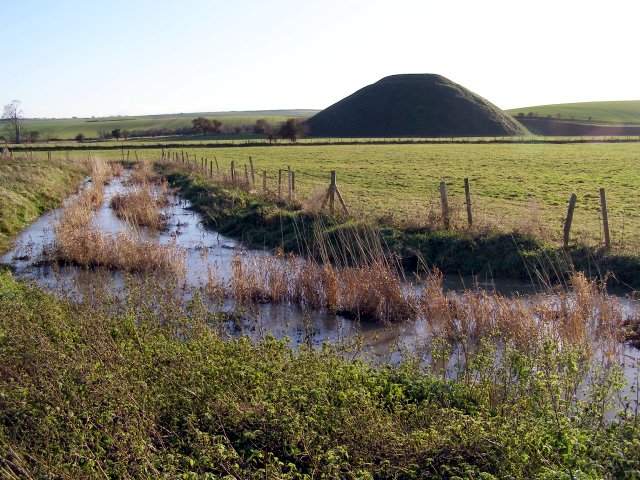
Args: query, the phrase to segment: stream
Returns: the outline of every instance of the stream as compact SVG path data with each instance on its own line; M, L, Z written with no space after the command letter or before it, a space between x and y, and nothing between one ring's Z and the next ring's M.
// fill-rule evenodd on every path
M359 336L365 346L383 358L394 359L399 357L401 350L420 348L430 336L426 321L418 320L385 325L355 321L326 311L316 310L306 313L298 306L286 304L255 304L246 311L245 325L251 324L254 328L240 331L250 335L271 333L277 338L288 337L294 346L303 342L321 346L324 342L338 342ZM229 279L231 258L238 252L254 255L271 255L270 251L246 249L240 242L205 228L200 214L191 210L188 202L175 196L169 196L169 205L163 210L168 219L168 229L158 233L142 229L141 233L144 239L164 244L174 243L186 253L186 284L192 287L204 287L207 283L210 266L215 266L222 280ZM74 282L87 282L95 274L92 270L69 266L52 266L45 261L44 253L54 240L53 225L63 209L58 209L43 215L21 232L12 250L0 257L0 263L10 265L15 278L29 280L46 289L66 292L73 289ZM510 280L501 281L488 279L482 282L477 279L449 275L444 277L444 285L450 296L466 288L480 288L533 302L553 302L553 295L539 293L540 289L530 283ZM109 205L113 196L126 190L126 174L105 185L104 200L94 219L94 226L113 234L131 228L116 216ZM640 359L640 351L628 345L620 355L628 380L634 381ZM626 316L638 316L640 312L639 302L622 295L616 295ZM116 285L123 283L123 277L117 272L109 272ZM234 303L227 299L221 307L225 310L232 310Z

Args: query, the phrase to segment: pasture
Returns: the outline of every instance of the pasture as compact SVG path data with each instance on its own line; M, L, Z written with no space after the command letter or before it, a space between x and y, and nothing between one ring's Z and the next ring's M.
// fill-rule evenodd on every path
M467 225L464 204L464 177L470 180L474 219L478 228L488 227L506 231L517 230L554 242L560 242L570 194L575 193L578 197L572 230L572 240L593 246L602 242L602 233L599 188L606 188L613 247L619 250L635 250L640 243L640 180L636 173L640 164L640 144L556 144L357 145L250 147L185 149L192 159L212 161L217 158L221 173L228 173L232 159L240 175L244 177L244 166L252 155L256 172L256 183L260 188L262 171L267 170L269 190L276 191L278 170L290 166L296 173L296 188L300 199L316 196L328 186L330 171L336 169L340 188L352 213L357 217L381 218L405 225L439 224L440 210L439 182L443 180L447 183L453 228L463 228ZM140 158L159 159L161 150L137 150ZM123 153L119 150L98 152L106 158L119 159ZM73 152L77 157L87 153ZM182 148L172 152L182 153Z
M640 123L640 100L631 100L629 101L610 101L558 104L524 107L514 109L506 110L507 113L515 116L522 112L526 115L531 112L539 116L545 116L550 115L555 118L559 113L562 118L569 119L591 120L602 122L625 123Z

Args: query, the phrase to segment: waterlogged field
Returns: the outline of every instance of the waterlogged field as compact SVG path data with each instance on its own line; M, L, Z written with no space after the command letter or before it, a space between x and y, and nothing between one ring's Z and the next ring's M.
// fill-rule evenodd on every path
M237 173L244 178L244 166L251 155L255 164L257 189L262 187L261 172L267 170L269 190L277 191L278 170L290 166L294 171L298 198L319 197L320 189L328 186L330 170L336 170L339 186L350 210L357 216L390 217L399 222L439 224L441 211L438 187L441 180L446 181L454 228L466 226L466 213L464 205L464 178L470 178L474 220L479 227L488 226L506 230L520 230L554 242L560 242L569 198L573 192L578 198L572 229L572 240L595 245L603 240L599 188L606 188L613 248L632 251L640 245L640 179L637 174L640 163L640 144L588 144L404 145L357 145L253 147L184 149L191 160L217 160L222 173L228 174L231 161L235 161ZM139 158L158 159L160 150L137 150ZM123 157L122 151L101 151L100 156L115 159ZM173 149L181 157L183 149ZM87 153L72 152L79 156Z
M201 228L203 221L173 198L162 177L143 161L127 172L119 163L77 158L67 164L91 175L91 180L59 210L44 217L23 232L25 252L4 256L16 273L0 271L0 372L1 409L0 417L0 478L93 478L102 476L140 478L636 478L640 473L638 441L638 354L626 343L637 338L637 304L607 295L603 289L580 273L572 276L569 288L533 297L511 297L476 289L447 293L441 275L424 276L420 284L407 285L378 248L346 265L246 251ZM376 205L357 200L353 192L365 188L358 169L348 169L343 189L363 212L372 212ZM42 274L37 283L59 294L54 296L19 280L22 266ZM56 160L28 158L0 162L0 171L18 163L25 171ZM322 180L332 160L320 165L307 159L298 168L314 166L308 178ZM208 271L200 288L187 282L190 263ZM278 325L295 327L295 336L278 341ZM378 181L370 189L403 190L371 173ZM193 178L201 175L193 167L167 168ZM208 197L245 203L247 194ZM281 166L282 158L262 159L256 165ZM301 154L305 149L276 148L263 151ZM278 320L279 306L298 313ZM72 268L78 276L72 286L63 281ZM53 242L41 251L34 242L48 238ZM227 266L219 276L210 259ZM208 183L209 193L221 194L222 188ZM386 348L379 350L367 340L378 342L379 335ZM352 253L353 245L346 241L343 253ZM389 202L402 208L395 192ZM208 184L197 177L201 194Z

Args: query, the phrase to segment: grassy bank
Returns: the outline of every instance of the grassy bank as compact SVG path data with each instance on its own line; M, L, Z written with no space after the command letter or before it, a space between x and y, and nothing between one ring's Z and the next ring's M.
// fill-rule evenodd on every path
M397 256L406 269L414 271L422 266L437 267L445 273L525 279L539 278L544 281L559 281L574 270L583 271L589 276L603 277L611 271L619 283L640 289L640 257L629 254L612 254L604 250L582 246L573 246L565 250L540 241L531 236L517 232L506 233L491 229L474 231L456 230L448 232L428 227L405 227L374 220L346 220L305 211L300 203L290 203L268 196L250 194L241 189L219 184L194 171L166 164L158 167L172 185L191 201L195 209L201 212L207 225L223 234L237 238L254 247L279 247L299 254L319 255L318 249L333 252L333 260L343 261L343 257L357 258L370 252L376 237L386 251Z
M86 306L59 299L13 280L8 273L0 273L0 473L3 478L359 478L632 478L640 473L637 415L632 401L618 419L608 423L604 418L620 386L617 371L591 369L593 382L579 402L575 400L582 376L589 369L583 346L559 345L548 339L524 351L510 348L501 356L488 343L475 352L468 365L476 372L452 380L436 367L448 354L447 342L433 341L429 356L407 356L399 364L371 366L357 349L346 346L294 350L284 341L223 338L220 320L196 300L185 306L176 301L170 286L130 283L124 304L114 303L112 297L93 294Z
M80 182L88 173L83 163L53 158L49 161L46 156L30 157L16 155L15 158L0 160L0 253L5 251L9 248L14 235L44 212L59 206L64 198L76 190Z

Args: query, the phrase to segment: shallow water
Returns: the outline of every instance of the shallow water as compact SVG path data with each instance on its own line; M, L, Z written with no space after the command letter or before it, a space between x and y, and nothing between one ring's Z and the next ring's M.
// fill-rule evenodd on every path
M383 326L377 324L354 321L326 311L305 312L299 306L282 304L255 304L246 309L242 332L261 337L269 332L278 338L289 337L294 345L304 343L320 345L324 342L335 342L360 336L365 346L385 359L396 359L404 349L415 350L429 340L429 330L424 321L419 320ZM145 239L163 244L175 243L186 254L186 284L191 287L202 287L206 285L210 268L215 268L222 280L229 279L231 258L238 252L254 255L271 255L268 251L246 249L240 242L205 228L200 215L189 209L189 203L173 195L165 211L169 227L159 234L143 229L139 232ZM16 278L31 280L40 286L56 291L73 291L77 285L91 282L93 271L71 266L52 266L46 263L44 253L54 240L53 226L62 210L56 210L42 216L20 234L12 250L0 258L0 262L11 265ZM482 279L450 275L444 277L444 285L451 296L466 288L478 288L524 298L524 302L553 302L555 297L540 293L540 288L529 282L506 280ZM117 218L109 206L112 196L125 190L124 175L105 187L105 200L95 217L93 225L106 232L115 233L130 229L127 223ZM620 361L625 362L628 379L632 380L640 353L629 346L620 356ZM637 316L640 309L637 301L621 296L617 296L626 316ZM123 285L123 277L116 272L109 272L116 286ZM223 304L223 309L232 309L233 303L228 301Z

